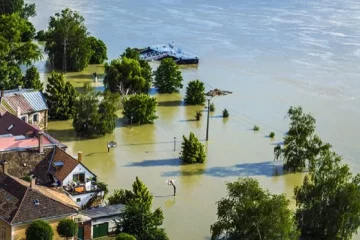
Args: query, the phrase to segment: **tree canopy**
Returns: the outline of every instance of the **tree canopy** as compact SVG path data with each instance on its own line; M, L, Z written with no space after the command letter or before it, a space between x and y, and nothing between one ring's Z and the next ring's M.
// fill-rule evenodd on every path
M192 132L190 132L189 138L187 138L183 135L182 149L180 159L187 163L193 164L194 163L201 163L205 162L206 156L205 149L204 151L204 146Z
M295 188L295 196L297 208L296 213L296 217L301 234L304 239L350 240L360 225L360 175L353 176L347 165L341 165L342 158L328 149L324 149L309 167L310 173L304 178L303 185Z
M220 238L229 240L246 239L255 240L259 239L268 240L297 240L299 236L293 216L292 212L289 208L289 200L287 200L285 195L280 195L270 194L268 190L263 190L259 185L257 180L250 178L243 178L231 183L226 183L228 192L227 197L221 199L218 203L217 211L218 221L211 225L211 239L215 240Z
M59 235L59 236L63 237L67 239L76 236L78 229L78 225L73 220L69 219L62 219L64 220L60 220L57 226L57 231Z
M91 64L100 64L104 62L104 61L108 59L107 56L107 48L104 42L101 40L91 36L88 38L89 45L92 52L89 62Z
M111 133L115 129L117 116L116 113L117 109L116 104L119 100L119 97L113 94L107 92L103 94L96 93L92 90L87 90L84 94L80 94L79 98L76 101L74 106L73 125L76 133L80 136L93 137L102 136L108 133Z
M26 42L22 42L22 38L24 33L31 31L30 27L27 21L19 16L18 14L13 14L9 15L1 15L0 18L0 74L1 78L0 85L0 89L12 89L22 85L22 73L19 65L30 65L34 61L40 60L42 57L39 47L30 41L32 40L28 38Z
M69 71L81 71L87 66L92 55L92 50L89 46L88 35L87 29L85 25L85 19L77 12L67 8L56 14L52 17L51 15L46 36L46 40L45 51L48 53L51 64L57 69L62 69L64 72Z
M132 117L132 122L140 124L153 123L156 118L157 120L156 111L157 102L155 98L150 96L146 94L135 94L137 95L132 95L125 99L123 104L124 106L123 113L126 118L130 120Z
M136 240L136 238L132 235L125 233L120 233L120 234L116 236L115 240Z
M57 73L53 71L48 78L48 82L46 90L45 95L47 102L48 107L49 105L49 118L51 119L66 120L72 118L74 112L74 108L75 102L77 95L76 91L70 82L65 82L63 74Z
M40 80L40 76L38 71L36 67L32 66L28 69L27 69L25 74L23 78L23 87L26 88L31 88L37 90L43 90L43 84Z
M150 87L151 81L151 74L149 79L148 73L148 69L141 66L140 62L136 59L123 57L124 58L112 60L110 64L105 64L105 73L104 84L106 88L112 92L118 92L122 93L126 92L133 93L147 93Z
M30 224L26 231L26 239L29 240L52 240L53 238L53 230L50 225L46 222L41 220L36 220Z
M115 204L116 203L122 203L126 205L122 218L118 223L118 229L123 232L133 235L138 240L168 240L167 236L164 229L159 227L162 225L164 217L162 210L158 207L153 213L151 209L153 197L150 193L146 186L137 178L133 184L133 191L123 190L117 191L117 195L115 198L115 194L109 198L109 203ZM117 201L114 201L116 197Z
M25 5L24 0L0 0L0 15L6 15L17 14L26 20L27 18L36 16L35 3L30 4L26 4Z
M190 81L187 86L186 91L185 103L189 104L190 105L200 105L204 104L205 100L205 88L204 83L197 79L196 80Z
M172 58L166 58L161 61L160 65L156 71L155 72L155 76L154 85L158 90L161 93L170 93L179 92L179 91L183 86L182 81L183 83L183 79L179 67Z
M275 159L282 159L284 162L284 169L288 171L298 172L303 170L306 166L306 165L311 163L319 153L322 150L331 148L331 144L323 143L322 141L315 133L315 119L309 114L303 113L302 107L291 107L288 111L288 115L290 119L290 125L289 130L287 134L284 138L284 146L282 147L279 145L274 148Z

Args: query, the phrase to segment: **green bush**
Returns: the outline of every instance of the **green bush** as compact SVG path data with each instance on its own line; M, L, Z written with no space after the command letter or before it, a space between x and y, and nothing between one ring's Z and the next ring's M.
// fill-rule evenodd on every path
M115 240L136 240L136 238L132 235L125 233L120 233L120 234L116 236Z
M64 219L60 221L57 226L57 231L60 236L66 238L66 239L71 238L75 236L76 236L78 229L78 225L73 220L69 219Z
M257 125L254 125L253 130L255 131L259 131L260 129L261 128Z
M205 100L205 88L204 83L199 80L195 79L197 80L190 81L187 86L186 91L185 103L191 105L200 105L204 104Z
M204 149L204 145L200 143L200 142L192 132L190 132L189 138L184 137L183 135L182 150L180 158L182 160L186 163L192 164L195 163L202 163L204 162L206 158L206 154Z
M129 119L133 118L131 122L141 124L152 123L157 118L156 113L156 108L157 102L155 98L150 96L146 94L139 94L135 95L132 95L127 99L124 102L124 108L123 113L126 118Z
M195 117L198 122L200 120L202 115L201 111L197 111Z
M210 112L214 112L215 110L215 105L216 104L212 103L210 105Z
M104 190L104 197L108 194L109 190L108 189L108 185L106 183L98 181L96 184L98 188L102 190L103 192Z
M31 182L32 178L28 175L25 176L21 178L21 179L28 182Z
M270 138L274 138L275 137L275 133L274 132L270 132L269 136Z
M222 113L223 117L224 118L225 118L229 117L229 113L227 109L224 109Z
M46 222L41 220L37 220L37 221L32 222L26 231L26 240L52 240L53 238L53 230L50 225Z

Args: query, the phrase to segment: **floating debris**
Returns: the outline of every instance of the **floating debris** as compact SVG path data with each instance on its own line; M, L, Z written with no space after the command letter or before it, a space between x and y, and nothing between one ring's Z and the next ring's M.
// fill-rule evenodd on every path
M205 94L208 96L214 97L215 96L219 96L231 94L233 93L230 91L221 90L216 88L212 90L211 90Z

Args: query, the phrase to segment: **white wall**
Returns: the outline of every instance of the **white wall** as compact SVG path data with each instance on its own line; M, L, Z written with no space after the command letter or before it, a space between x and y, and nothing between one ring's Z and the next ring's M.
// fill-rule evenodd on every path
M70 195L70 196L75 203L79 206L81 207L86 204L95 193L96 192L89 192L91 193L87 193L75 195ZM77 201L80 197L80 202L77 202Z
M69 185L73 180L73 175L76 174L81 173L85 173L85 181L89 178L96 177L86 169L83 165L79 163L68 176L64 179L63 184L63 186Z
M120 216L116 216L112 217L108 217L104 218L106 217L100 219L96 219L92 220L92 222L91 223L93 227L93 225L97 225L99 224L108 222L108 231L111 232L115 231L116 229L116 225L114 219L120 218Z

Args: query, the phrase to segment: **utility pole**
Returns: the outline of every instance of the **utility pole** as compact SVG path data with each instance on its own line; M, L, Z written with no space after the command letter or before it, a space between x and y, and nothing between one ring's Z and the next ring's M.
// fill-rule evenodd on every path
M210 110L210 98L206 99L208 100L208 104L207 109L208 107L207 116L207 121L206 136L206 141L208 141L209 126L209 122Z
M66 64L67 66L66 60L67 56L66 58L67 44L67 35L64 39L63 43L64 47L63 58L63 72L65 75L66 71Z
M176 137L174 137L174 151L176 151Z

